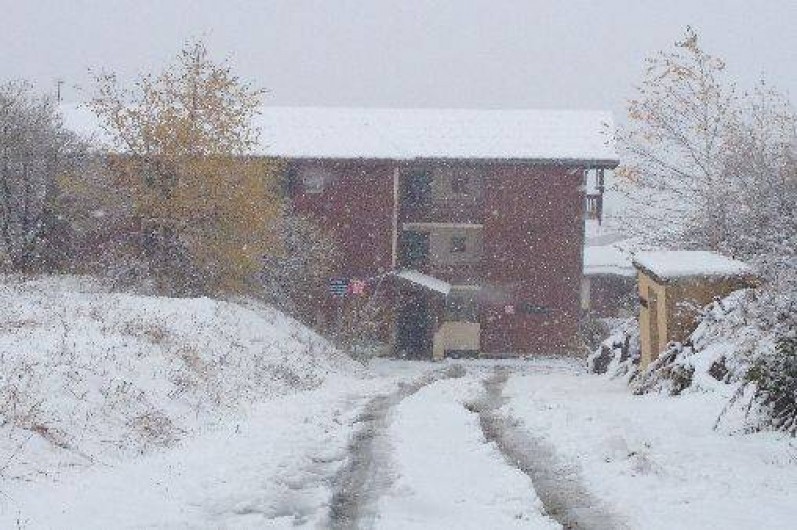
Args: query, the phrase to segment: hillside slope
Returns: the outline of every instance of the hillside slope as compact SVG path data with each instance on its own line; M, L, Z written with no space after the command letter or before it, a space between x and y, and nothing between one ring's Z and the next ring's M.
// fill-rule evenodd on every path
M175 299L110 292L94 280L73 277L24 279L5 277L0 284L0 455L0 480L55 473L60 467L105 462L172 444L243 411L249 403L319 386L330 373L357 373L358 366L321 337L276 310L254 302L232 303L207 299Z

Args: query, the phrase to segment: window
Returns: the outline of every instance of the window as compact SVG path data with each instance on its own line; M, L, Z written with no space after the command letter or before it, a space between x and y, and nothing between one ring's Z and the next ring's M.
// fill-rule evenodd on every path
M451 176L451 187L452 193L461 195L469 193L469 179L468 175L462 174L457 174Z
M437 170L436 172L441 180L441 190L448 198L463 199L476 199L481 198L484 175L481 169L473 167L459 167L448 168Z
M317 167L310 167L303 170L301 174L302 176L302 183L304 188L304 192L310 194L318 194L322 193L331 180L331 175L329 171L323 168Z
M466 244L467 240L466 236L462 235L456 235L451 237L451 244L450 249L451 253L462 253L466 252L467 248Z
M418 206L428 204L432 196L432 175L429 171L423 170L414 171L406 175L404 179L404 198L409 206Z
M478 322L478 304L472 293L468 292L461 292L452 291L446 299L445 314L445 321Z

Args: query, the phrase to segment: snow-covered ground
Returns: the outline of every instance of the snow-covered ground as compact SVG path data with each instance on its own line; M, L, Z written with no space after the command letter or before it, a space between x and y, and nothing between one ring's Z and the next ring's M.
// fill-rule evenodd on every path
M438 381L424 388L398 405L393 421L388 430L389 440L393 446L392 461L395 480L380 501L376 529L439 528L476 529L495 528L556 528L560 526L542 514L543 507L528 476L507 462L493 443L486 443L477 414L468 410L467 405L478 399L483 390L480 377L467 376Z
M556 359L430 363L380 360L363 369L296 322L265 306L206 300L174 300L108 292L90 281L71 279L8 280L0 287L3 300L0 339L3 408L0 432L0 528L59 529L152 528L560 528L791 528L797 518L797 442L787 436L769 433L731 435L711 428L727 396L697 390L675 398L660 394L632 396L622 381L587 374L579 361ZM141 426L146 411L163 423Z
M511 376L504 391L509 402L501 411L520 422L527 431L553 447L561 460L578 463L586 488L626 520L631 528L660 529L752 529L756 528L791 529L797 520L797 441L785 435L772 433L730 435L711 429L725 402L725 397L710 393L690 393L677 397L655 394L632 396L624 382L573 371L533 372Z
M287 528L303 525L315 527L326 518L325 508L331 495L329 480L346 456L346 446L359 393L373 393L380 389L380 384L348 378L335 378L318 389L273 399L253 408L245 419L227 421L208 432L172 447L112 466L98 466L62 474L60 480L8 485L0 514L0 528L12 528L19 519L23 528L82 529L191 528Z
M318 387L333 375L352 378L362 374L360 366L299 323L268 307L253 302L233 303L205 299L175 299L110 292L93 279L69 277L46 277L31 279L6 276L0 284L0 500L3 517L32 510L20 508L32 497L19 498L15 490L22 485L41 486L72 480L74 468L113 466L221 428L237 419L245 418L250 405Z

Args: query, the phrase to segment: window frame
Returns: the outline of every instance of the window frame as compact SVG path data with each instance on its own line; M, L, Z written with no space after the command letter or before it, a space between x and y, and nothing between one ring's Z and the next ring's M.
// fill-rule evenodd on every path
M324 193L332 179L331 171L327 168L315 166L302 168L300 173L300 177L303 193L311 195L318 195Z

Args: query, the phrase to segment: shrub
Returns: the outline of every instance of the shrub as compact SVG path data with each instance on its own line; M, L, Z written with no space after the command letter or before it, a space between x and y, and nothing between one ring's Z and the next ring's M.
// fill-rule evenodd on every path
M769 356L763 356L757 360L747 372L747 380L755 385L754 399L760 404L767 417L767 422L775 429L787 432L793 436L797 435L797 336L783 337L778 340L774 354Z

